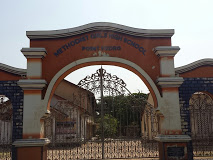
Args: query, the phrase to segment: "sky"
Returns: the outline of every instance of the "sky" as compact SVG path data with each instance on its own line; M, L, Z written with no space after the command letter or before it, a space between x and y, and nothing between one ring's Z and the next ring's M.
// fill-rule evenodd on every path
M0 45L1 49L0 54L0 62L9 65L20 68L26 68L26 59L19 50L24 47L29 47L29 40L26 36L26 31L35 30L54 30L70 28L94 22L109 22L116 23L132 27L146 29L175 29L175 33L172 39L172 46L179 46L181 49L175 57L175 67L182 66L203 58L213 58L212 44L213 30L213 0L130 0L63 0L19 0L15 1L9 0L0 0ZM126 81L134 82L134 80L123 79ZM91 70L90 68L91 73L97 70Z

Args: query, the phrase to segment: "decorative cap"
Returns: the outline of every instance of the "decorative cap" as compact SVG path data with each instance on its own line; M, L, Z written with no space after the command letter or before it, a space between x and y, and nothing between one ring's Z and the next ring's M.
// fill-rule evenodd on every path
M156 55L161 57L172 56L174 57L180 49L179 46L159 46L154 48L153 49L153 50Z
M42 58L46 56L47 54L46 49L44 48L22 48L21 51L26 58Z
M44 88L46 86L47 82L43 79L37 79L33 80L27 79L22 79L17 82L20 87L22 87L23 90L40 90Z
M161 86L162 88L167 87L178 87L183 83L184 79L181 77L159 77L157 80L157 84Z

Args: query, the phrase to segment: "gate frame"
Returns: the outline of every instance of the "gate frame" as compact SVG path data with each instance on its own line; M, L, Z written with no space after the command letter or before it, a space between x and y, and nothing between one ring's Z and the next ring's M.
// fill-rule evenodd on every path
M67 66L62 69L57 71L55 75L51 80L48 86L47 90L45 90L47 83L43 76L43 65L45 61L45 57L47 56L47 52L45 48L23 48L21 51L27 59L27 75L26 79L21 79L18 83L24 91L24 104L23 133L23 139L13 144L18 147L18 158L26 159L31 158L36 154L45 158L45 154L46 154L44 145L48 143L48 139L43 139L43 122L42 117L48 114L48 108L51 96L59 83L65 76L75 70L86 66L98 64L105 64L119 66L126 68L137 74L145 82L151 93L155 102L155 106L161 116L159 124L160 126L160 133L162 136L157 137L164 149L160 151L160 159L167 159L168 157L166 150L175 144L187 150L186 143L190 137L182 135L179 105L179 94L178 87L183 83L183 78L175 76L174 61L174 57L180 48L176 46L156 46L152 49L156 57L159 57L158 62L151 68L160 67L159 79L158 77L154 83L147 72L133 62L118 56L120 58L112 57L105 57L102 55L97 55L97 57L81 58L73 62L69 62ZM127 35L150 38L151 37L155 37L160 38L164 37L171 38L174 32L170 30L148 30L134 29L132 28L109 23L94 23L78 28L58 31L28 32L28 37L33 37L33 34L39 38L57 38L69 36L77 34L76 32L86 33L92 31L106 30L113 31ZM35 153L29 152L27 154L23 151L29 149L29 146L37 147ZM184 159L188 155L184 152ZM130 46L126 45L123 45L124 48ZM177 143L177 138L180 143L182 144ZM131 57L130 53L127 57ZM45 47L44 45L39 47ZM42 99L43 95L45 99Z

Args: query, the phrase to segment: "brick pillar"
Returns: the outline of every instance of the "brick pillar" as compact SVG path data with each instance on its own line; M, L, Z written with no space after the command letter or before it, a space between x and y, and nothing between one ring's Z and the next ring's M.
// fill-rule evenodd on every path
M187 159L187 143L190 139L190 137L186 135L182 135L181 124L180 108L179 103L179 92L178 88L184 81L182 77L175 76L174 61L174 57L180 49L179 47L175 46L161 46L154 48L155 54L159 57L160 67L160 76L157 80L157 83L161 89L162 97L161 106L158 106L158 109L163 116L160 119L159 126L160 124L160 135L155 139L159 141L160 149L160 159L162 160L183 159Z
M16 140L13 144L17 149L16 155L16 159L19 160L46 160L47 158L47 150L46 146L49 142L49 140L45 138L43 139L24 139Z
M31 159L35 159L37 160L42 159L46 159L46 153L45 146L49 140L43 139L44 133L44 125L41 119L46 113L46 107L42 105L41 100L42 102L42 90L46 85L46 81L42 77L42 60L47 54L45 48L23 48L21 51L27 59L27 75L26 79L22 79L18 81L18 85L23 88L24 94L24 104L23 109L24 107L23 116L23 139L14 142L15 147L17 147L17 154L18 160Z
M188 148L187 143L192 139L187 135L161 135L163 134L159 135L155 138L159 143L159 156L160 160L176 160L174 159L183 160L189 160L188 155Z

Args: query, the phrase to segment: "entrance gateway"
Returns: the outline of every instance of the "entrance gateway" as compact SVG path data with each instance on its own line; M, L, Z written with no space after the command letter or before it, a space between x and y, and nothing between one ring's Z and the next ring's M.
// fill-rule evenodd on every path
M30 31L26 33L30 41L30 48L24 48L21 50L23 54L27 59L27 73L25 78L19 79L18 84L24 91L23 132L22 139L14 141L13 145L15 146L18 160L23 159L46 159L47 157L47 151L46 147L49 141L45 136L44 122L45 117L50 113L50 102L57 87L62 80L69 74L74 71L83 67L94 65L112 65L122 67L131 71L140 77L149 89L153 102L153 108L156 112L158 118L157 122L159 131L155 138L159 145L159 159L170 159L174 158L185 159L189 158L190 149L188 148L190 139L189 135L182 135L181 119L179 101L179 87L185 81L182 77L175 74L174 61L174 57L180 49L178 46L171 46L171 38L174 34L174 30L153 30L137 29L111 23L94 23L74 28L54 31ZM180 68L178 71L180 75L189 70Z
M107 72L101 66L93 75L88 75L77 84L82 87L72 86L70 82L66 82L66 90L73 90L68 92L73 96L70 98L58 100L54 105L51 99L51 114L44 120L45 136L51 141L47 146L47 159L125 159L150 158L158 159L158 143L154 139L158 132L157 117L153 106L146 102L146 94L140 93L131 94L128 90L124 81L118 77ZM58 86L52 99L56 99L56 96L61 96L66 97L61 94L62 89L65 84L64 79Z

